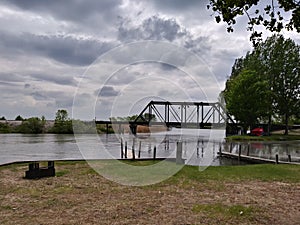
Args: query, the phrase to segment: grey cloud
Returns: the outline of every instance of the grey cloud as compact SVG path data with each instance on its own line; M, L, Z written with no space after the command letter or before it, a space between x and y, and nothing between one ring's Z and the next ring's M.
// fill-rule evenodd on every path
M175 19L163 19L157 16L153 16L143 21L143 23L138 27L128 28L128 24L124 23L119 27L118 39L122 41L126 41L147 40L165 40L172 41L183 36L187 35L187 31L178 24Z
M17 83L21 82L25 79L24 76L18 74L12 73L6 73L0 72L0 80L1 82L14 83L14 82Z
M24 87L26 89L30 88L32 86L29 84L25 84Z
M61 91L49 91L37 90L28 94L30 95L28 96L32 96L35 100L47 100L59 98L67 94Z
M174 66L169 64L163 63L161 63L159 64L161 69L165 71L169 71L176 70L178 69Z
M43 74L45 75L39 74L33 74L30 76L36 79L36 80L43 81L49 81L57 84L64 85L77 86L77 82L75 80L73 76L59 75L51 75Z
M55 99L55 103L58 108L68 108L73 106L73 98L67 97L62 97L64 98Z
M99 1L91 0L78 1L70 0L50 0L52 1L44 0L5 0L5 3L11 6L19 7L19 9L36 12L38 13L51 15L53 17L64 20L73 21L79 23L83 23L96 15L100 15L106 18L110 16L122 2L122 0L103 0Z
M32 54L37 54L42 56L49 57L55 60L66 64L77 65L88 65L92 63L96 58L105 52L112 47L112 44L104 42L100 42L95 40L85 39L76 39L72 37L68 36L60 35L52 35L48 36L44 35L37 35L26 33L19 35L15 35L1 32L0 35L0 49L4 52L23 54L29 55Z
M183 27L174 19L165 19L158 16L153 16L143 21L140 26L131 26L129 22L121 24L119 28L118 39L123 42L130 42L144 40L149 40L168 41L177 44L181 45L195 53L203 55L207 52L211 50L211 45L209 42L210 38L206 36L194 36L190 31Z
M41 101L46 100L47 100L50 98L45 94L37 91L35 92L34 92L30 94L34 99L38 101L43 100Z
M111 76L107 82L108 87L110 85L112 85L117 86L129 84L130 83L137 79L141 74L141 73L134 71L129 70L125 68L124 69L119 71Z
M105 86L99 90L97 90L95 91L95 95L98 95L100 97L112 97L120 95L118 94L120 93L113 88L115 87L109 86Z
M210 51L212 47L211 44L208 43L209 38L207 37L202 36L194 38L189 36L187 40L185 41L184 46L186 48L194 52L195 53L201 52L201 53Z
M15 83L7 82L0 81L0 86L10 86L14 87L19 86L19 85Z
M207 7L206 6L208 3L208 1L198 0L190 0L186 1L182 0L162 0L164 1L158 0L153 0L154 5L158 8L161 9L163 8L164 9L180 11L186 10L197 9L198 9L200 12L201 8Z
M73 103L73 95L70 95L69 93L61 91L44 91L38 90L40 91L36 91L29 94L29 96L31 96L37 101L49 101L48 105L49 104L53 104L50 102L55 102L56 107L60 108L63 107L72 107Z

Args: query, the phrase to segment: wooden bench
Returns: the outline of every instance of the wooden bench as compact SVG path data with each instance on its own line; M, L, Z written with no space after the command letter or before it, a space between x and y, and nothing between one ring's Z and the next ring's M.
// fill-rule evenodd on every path
M48 161L48 166L46 167L41 167L39 166L39 162L33 162L29 163L29 170L25 172L25 178L28 179L37 179L45 177L51 177L55 176L55 172L54 161Z

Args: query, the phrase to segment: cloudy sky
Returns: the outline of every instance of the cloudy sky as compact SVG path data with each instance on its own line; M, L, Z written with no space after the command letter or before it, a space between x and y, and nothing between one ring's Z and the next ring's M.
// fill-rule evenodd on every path
M186 101L216 101L219 93L223 88L235 59L242 56L251 49L249 34L246 30L246 18L240 18L233 34L227 34L225 24L216 24L211 12L206 9L207 1L195 0L184 1L180 0L150 0L146 1L130 0L50 0L1 0L0 5L0 86L1 95L0 102L0 116L4 116L8 119L13 119L19 114L26 118L45 115L47 119L54 119L57 109L67 109L72 117L86 120L96 118L107 119L111 116L125 116L139 112L146 103L151 100ZM299 36L288 32L287 36L300 43Z

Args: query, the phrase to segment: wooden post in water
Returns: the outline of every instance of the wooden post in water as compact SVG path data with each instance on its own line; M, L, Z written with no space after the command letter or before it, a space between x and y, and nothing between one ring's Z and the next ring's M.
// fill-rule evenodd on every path
M127 140L125 143L125 159L127 159Z
M277 153L275 157L277 159L275 160L276 164L279 164L279 157Z
M134 161L135 157L135 138L133 139L132 152L132 158Z
M204 156L204 141L202 140L201 154L202 159Z
M183 160L182 159L182 142L177 142L176 158L176 164L182 164Z
M288 162L291 162L291 157L289 151L289 144L286 144L286 152L288 156Z
M248 143L247 150L247 156L249 156L250 152L250 143Z
M123 139L121 139L121 159L125 158L124 157L123 146Z
M153 157L154 161L156 158L156 146L154 146Z
M241 144L239 144L238 157L238 161L240 161L241 155Z
M141 156L141 144L142 144L140 140L139 145L138 158L142 157Z
M199 158L199 150L200 144L200 140L198 138L197 143L197 158Z
M222 157L222 147L220 143L219 148L219 156Z
M109 129L109 125L110 124L106 123L106 134L109 134L109 130L107 129Z
M230 146L230 153L232 153L233 147L233 143L231 141Z

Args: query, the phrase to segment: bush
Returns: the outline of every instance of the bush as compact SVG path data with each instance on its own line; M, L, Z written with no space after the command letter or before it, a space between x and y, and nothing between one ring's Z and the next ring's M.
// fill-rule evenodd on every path
M43 120L37 117L32 117L22 122L22 124L18 127L16 128L16 132L22 133L35 134L43 133L44 132L45 120Z
M0 133L10 133L12 130L10 126L6 123L0 123Z

